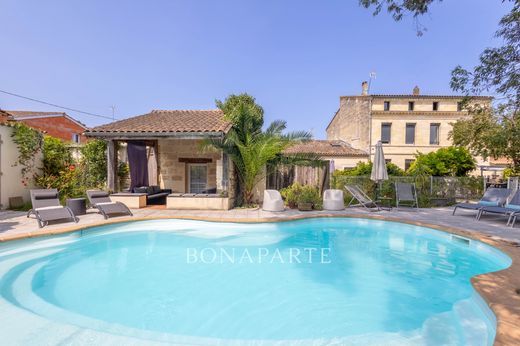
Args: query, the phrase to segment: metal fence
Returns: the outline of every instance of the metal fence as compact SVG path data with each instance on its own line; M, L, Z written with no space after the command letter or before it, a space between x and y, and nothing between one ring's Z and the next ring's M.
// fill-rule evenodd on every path
M372 198L385 198L391 201L395 201L395 182L415 183L417 189L419 204L422 207L437 206L453 204L457 199L466 200L477 200L482 197L484 190L484 181L482 177L445 177L423 176L411 177L413 176L390 176L389 179L379 184L371 181L369 176L333 176L331 182L331 187L341 189L346 185L350 185L354 184L359 186Z

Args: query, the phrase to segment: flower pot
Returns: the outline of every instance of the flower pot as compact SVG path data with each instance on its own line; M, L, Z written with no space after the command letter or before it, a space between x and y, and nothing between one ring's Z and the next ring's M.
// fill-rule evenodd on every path
M300 202L299 204L298 202L298 210L301 211L312 211L313 207L313 203Z

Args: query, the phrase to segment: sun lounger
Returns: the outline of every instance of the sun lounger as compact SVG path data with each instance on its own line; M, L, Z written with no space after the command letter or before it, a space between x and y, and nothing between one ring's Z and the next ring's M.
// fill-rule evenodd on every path
M265 190L264 192L264 196L262 208L265 211L271 211L276 212L283 211L285 210L283 201L279 191L275 190Z
M349 203L348 202L348 207L355 206L362 206L367 209L373 211L375 207L375 211L380 211L381 207L363 192L358 186L354 185L345 185L345 189L352 197ZM360 203L358 204L353 204L351 203L356 200Z
M49 221L66 220L73 221L77 223L79 220L74 214L70 208L62 206L60 203L57 189L32 189L30 192L32 208L27 214L28 218L32 214L34 214L37 220L39 228L41 228L48 225Z
M520 190L517 190L511 199L503 206L485 206L479 209L477 216L477 220L480 220L483 214L488 213L498 214L506 216L508 219L506 225L513 227L515 223L518 216L520 216Z
M344 200L344 195L342 190L334 189L328 189L324 191L323 198L323 209L326 210L333 211L337 211L345 209Z
M129 209L126 205L120 202L113 202L110 198L109 193L104 191L98 190L87 190L87 196L92 207L98 209L101 214L107 219L112 215L128 215L133 216L132 212Z
M396 200L396 207L398 208L403 202L408 206L412 208L418 208L418 204L417 193L416 189L415 184L409 183L405 183L395 182Z
M459 203L455 205L452 215L455 215L456 210L460 208L461 209L473 210L478 212L482 207L503 207L506 202L508 197L511 195L512 191L511 189L499 188L488 188L481 199L478 203Z

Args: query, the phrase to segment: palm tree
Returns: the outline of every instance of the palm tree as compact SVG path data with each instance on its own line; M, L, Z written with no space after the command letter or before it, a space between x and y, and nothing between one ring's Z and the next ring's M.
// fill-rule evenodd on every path
M319 157L312 155L293 155L289 157L282 154L285 149L299 142L312 139L312 134L305 131L300 131L288 133L283 133L286 128L286 122L281 120L272 122L266 130L262 131L261 127L263 123L263 109L254 103L254 98L242 93L239 98L249 97L248 102L237 102L233 99L234 103L232 109L226 109L222 105L227 103L217 103L221 109L226 110L225 117L232 122L233 126L224 138L206 140L203 146L219 149L229 156L233 162L239 178L244 204L247 206L251 205L254 194L254 188L263 177L267 163L275 161L287 163L294 162L315 162ZM231 95L225 102L237 96Z

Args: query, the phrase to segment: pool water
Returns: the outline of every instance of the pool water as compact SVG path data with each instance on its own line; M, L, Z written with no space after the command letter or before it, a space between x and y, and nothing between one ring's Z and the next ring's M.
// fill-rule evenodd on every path
M465 240L440 231L399 223L361 219L322 218L288 222L249 224L174 220L145 221L103 226L65 236L0 244L0 337L11 344L130 343L162 342L195 345L248 345L290 343L305 345L491 345L495 335L496 322L492 313L469 283L472 276L506 268L512 262L506 255L480 242Z

